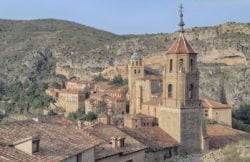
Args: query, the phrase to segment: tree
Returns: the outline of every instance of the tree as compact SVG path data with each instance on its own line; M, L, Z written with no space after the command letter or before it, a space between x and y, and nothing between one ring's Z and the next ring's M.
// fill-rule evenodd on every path
M106 80L100 72L99 75L95 76L93 80L96 81L107 81L107 78Z
M233 116L235 119L240 120L244 123L246 124L250 124L250 105L241 105L239 109L235 111L234 110Z
M226 104L227 104L226 94L224 86L224 82L221 86L220 95L220 99L221 103Z
M85 120L88 121L92 121L97 119L97 115L95 113L91 112L90 112L85 116Z
M53 81L50 85L51 88L60 89L61 89L61 85L55 81Z
M111 84L113 84L121 86L125 84L125 82L122 77L123 76L120 75L116 76L112 79Z

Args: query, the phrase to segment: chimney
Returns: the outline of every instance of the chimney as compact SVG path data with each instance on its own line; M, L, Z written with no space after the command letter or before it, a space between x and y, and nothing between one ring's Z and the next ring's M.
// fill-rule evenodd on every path
M118 137L117 140L117 144L119 148L121 148L125 146L125 137Z
M111 137L111 140L112 148L116 149L114 148L121 148L125 146L125 137Z
M112 147L113 149L117 148L117 138L115 137L111 137L111 141Z

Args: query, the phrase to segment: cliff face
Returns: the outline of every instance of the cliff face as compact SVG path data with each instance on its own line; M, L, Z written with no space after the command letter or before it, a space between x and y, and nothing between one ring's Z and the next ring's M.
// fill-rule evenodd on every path
M90 74L97 73L110 66L121 65L127 64L129 58L133 52L137 49L145 56L155 56L154 59L148 59L148 64L154 64L155 67L159 66L156 60L161 60L157 53L164 53L170 46L177 37L179 33L166 34L136 35L119 36L82 25L70 22L58 20L15 21L4 20L0 20L0 80L9 82L17 80L23 81L27 79L34 80L51 78L56 70L66 75L71 76L86 77L90 80ZM199 53L198 57L201 74L201 82L200 87L202 96L209 97L233 104L237 107L241 103L250 103L250 99L249 95L250 91L250 70L249 66L250 54L250 24L234 23L228 23L218 26L187 29L185 34L195 50Z

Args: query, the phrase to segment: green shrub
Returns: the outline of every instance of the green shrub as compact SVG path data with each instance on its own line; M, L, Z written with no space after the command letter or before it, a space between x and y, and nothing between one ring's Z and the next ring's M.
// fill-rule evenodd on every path
M103 76L100 72L99 75L95 76L94 75L93 81L107 81L107 79L103 77Z
M123 79L121 75L117 75L119 76L116 76L112 79L111 84L114 84L119 86L126 85L128 83L127 79Z
M97 114L93 113L94 112L90 112L85 116L85 120L88 121L92 121L97 119Z
M77 121L78 117L77 119L77 114L74 112L68 114L68 119L74 122Z

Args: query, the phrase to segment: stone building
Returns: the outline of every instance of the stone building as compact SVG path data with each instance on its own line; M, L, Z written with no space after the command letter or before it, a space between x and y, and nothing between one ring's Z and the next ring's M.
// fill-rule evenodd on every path
M154 76L145 76L143 70L144 72L143 60L142 56L136 53L130 59L128 67L129 92L130 104L130 114L136 116L138 113L157 118L158 126L179 143L179 152L184 154L201 151L207 147L206 128L203 122L203 111L200 99L199 98L199 72L197 66L197 54L186 39L184 35L184 30L183 28L184 24L182 19L184 14L180 13L181 21L180 26L181 28L179 36L166 53L162 59L164 61L163 74L162 78ZM126 117L123 122L126 123ZM137 120L129 120L133 122ZM131 123L126 125L132 125Z
M148 147L146 151L146 155L145 157L147 162L163 162L168 158L170 158L178 154L178 147L179 145L177 141L160 128L156 126L154 127L133 129L125 127L121 129L121 130L125 132Z
M132 115L128 114L130 115L125 115L124 118L124 126L130 128L134 129L138 128L142 128L151 127L157 126L157 119L154 117L141 114L134 114Z
M119 87L115 85L111 85L107 82L101 82L99 83L98 83L94 86L93 93L91 93L89 98L85 101L85 109L86 113L91 112L96 112L98 104L101 102L105 102L106 104L106 108L112 110L113 114L125 114L126 112L126 93L127 91L125 87Z
M84 109L85 101L85 93L81 91L78 90L64 89L59 92L58 99L56 104L59 108L60 107L66 111L66 113L76 112L76 111L80 109Z
M80 80L73 80L66 82L66 89L73 90L78 90L84 92L89 92L91 88L91 87L96 83L92 81Z
M231 127L232 125L232 107L226 104L219 103L219 102L206 99L201 99L202 102L203 112L205 118L214 120L221 124L226 125Z
M131 57L128 66L128 80L129 94L130 114L135 114L136 112L136 102L137 98L136 95L136 91L135 87L136 81L137 79L145 77L144 76L144 70L143 59L141 55L137 53L134 53Z
M180 152L186 153L190 153L194 152L201 151L203 147L202 144L204 139L203 134L202 122L203 120L201 103L199 99L199 72L197 68L197 53L193 50L184 36L184 32L181 32L179 38L175 41L166 54L166 64L164 68L163 77L163 83L162 106L160 109L159 118L159 126L168 133L180 143Z

